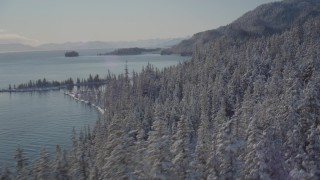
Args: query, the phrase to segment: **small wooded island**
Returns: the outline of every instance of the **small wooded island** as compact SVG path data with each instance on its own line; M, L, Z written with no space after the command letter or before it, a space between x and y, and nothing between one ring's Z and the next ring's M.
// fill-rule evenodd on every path
M125 48L117 49L111 52L105 53L96 54L99 56L106 55L140 55L144 53L159 54L160 54L161 48L157 48L151 49L141 48L135 47L133 48Z
M79 53L75 51L68 51L65 53L65 57L78 57L79 55Z

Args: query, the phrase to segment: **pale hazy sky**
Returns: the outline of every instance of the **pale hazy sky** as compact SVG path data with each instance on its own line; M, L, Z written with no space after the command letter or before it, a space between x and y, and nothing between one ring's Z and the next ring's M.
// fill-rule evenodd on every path
M274 0L0 0L0 43L5 43L20 42L28 44L36 44L53 42L82 41L126 41L146 39L182 37L189 36L201 31L212 29L228 24L246 12L253 9L261 4L276 1Z

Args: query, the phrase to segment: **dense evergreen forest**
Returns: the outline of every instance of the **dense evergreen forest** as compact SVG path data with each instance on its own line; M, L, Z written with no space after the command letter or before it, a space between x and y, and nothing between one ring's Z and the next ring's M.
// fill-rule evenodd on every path
M190 61L160 70L148 65L139 73L134 72L131 79L127 68L124 74L117 76L108 74L108 84L102 94L105 112L103 117L97 121L94 129L84 128L78 133L73 129L72 142L73 146L70 151L63 151L57 146L56 154L50 159L45 149L40 150L38 159L34 161L28 160L22 149L18 147L15 157L17 166L13 170L3 167L1 179L170 179L320 179L320 32L320 16L311 16L303 22L295 23L286 31L268 36L249 36L236 38L228 36L224 36L204 46L197 46Z

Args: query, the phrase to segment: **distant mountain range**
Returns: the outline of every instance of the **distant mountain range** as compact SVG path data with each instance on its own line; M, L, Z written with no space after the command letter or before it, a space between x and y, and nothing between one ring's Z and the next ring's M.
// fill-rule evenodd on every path
M248 12L230 24L219 28L198 33L192 36L190 39L184 40L180 43L170 48L164 50L161 54L172 54L191 55L195 47L198 46L210 44L212 42L221 38L229 38L230 42L234 40L244 40L247 38L255 36L257 37L264 36L270 36L276 33L281 33L287 30L295 24L303 22L308 18L318 16L320 13L320 0L283 0L285 1L271 3L262 5L253 10Z
M0 44L0 52L11 52L26 51L32 51L36 50L36 48L32 46L28 45L21 44L15 43L11 43L13 44Z
M108 42L100 41L78 42L55 43L53 43L38 45L40 46L33 46L22 44L14 43L16 44L0 44L0 52L9 52L32 51L38 51L61 50L71 50L94 49L103 49L126 48L134 47L149 48L168 48L176 44L177 44L183 40L189 38L187 37L185 38L180 38L160 39L140 40L134 41L130 41Z
M0 44L0 52L15 51L30 51L53 50L70 50L93 49L104 49L127 48L135 47L146 48L165 48L160 54L170 54L191 55L196 47L200 47L204 45L208 45L213 42L221 38L226 38L231 42L235 40L245 40L252 37L270 36L277 33L281 33L289 29L295 24L303 22L308 18L318 16L320 13L320 0L283 0L285 1L276 2L262 5L253 10L248 12L230 24L215 29L197 33L190 38L155 39L147 40L112 42L95 41L87 42L77 42L57 43L43 44L36 47L20 44Z

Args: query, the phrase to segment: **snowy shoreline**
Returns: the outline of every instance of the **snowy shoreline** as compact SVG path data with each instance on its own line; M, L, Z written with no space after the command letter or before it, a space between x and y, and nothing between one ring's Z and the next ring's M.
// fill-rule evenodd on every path
M89 101L87 101L78 97L77 96L75 93L71 92L65 92L64 94L72 98L77 101L84 103L95 108L103 115L105 112L105 110L101 107Z

